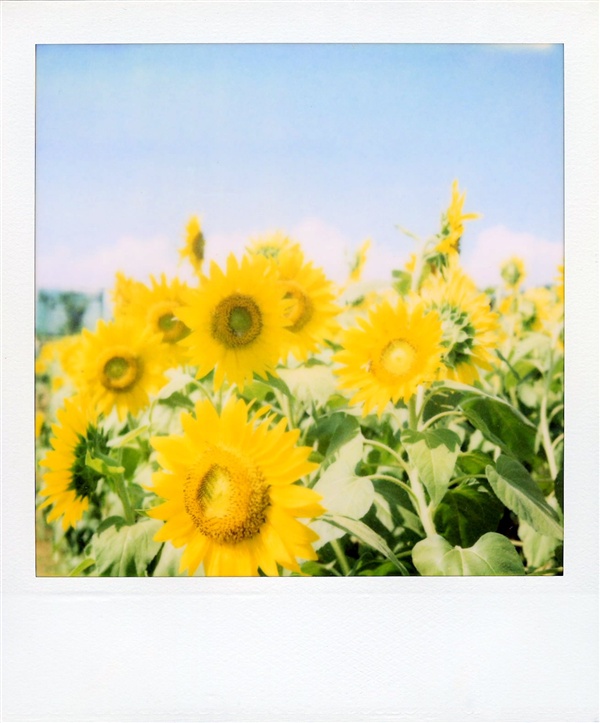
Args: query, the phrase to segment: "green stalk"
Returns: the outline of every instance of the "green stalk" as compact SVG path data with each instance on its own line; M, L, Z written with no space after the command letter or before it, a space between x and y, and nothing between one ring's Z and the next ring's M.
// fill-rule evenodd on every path
M330 543L335 553L336 557L345 576L349 576L351 569L346 556L338 540L334 538Z
M136 517L135 512L131 504L125 483L124 477L122 471L113 475L113 477L115 484L115 489L123 505L124 514L127 525L131 525L134 524ZM117 460L120 467L122 464L123 449L118 449Z
M408 475L408 469L406 463L398 453L387 445L378 441L369 439L365 439L364 443L369 445L383 450L387 452L395 458L403 469Z
M549 352L548 371L546 380L545 389L541 404L540 415L540 423L539 427L542 440L542 445L547 458L551 476L554 481L556 479L558 472L553 446L550 437L547 410L548 395L551 382L553 363L553 358L552 351Z
M420 481L416 470L411 470L409 476L410 481L417 503L417 511L427 537L433 536L437 534L430 508L427 504L424 489Z
M390 475L383 474L377 473L365 476L366 479L380 479L392 482L400 487L407 492L416 504L418 504L418 500L412 488L408 485L402 481Z

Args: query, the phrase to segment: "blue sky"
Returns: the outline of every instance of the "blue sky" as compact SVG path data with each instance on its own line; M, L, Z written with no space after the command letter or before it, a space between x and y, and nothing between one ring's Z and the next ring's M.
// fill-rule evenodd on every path
M43 45L37 47L36 146L36 244L38 285L48 288L96 288L108 285L117 266L139 277L163 268L174 272L187 220L194 212L201 215L210 251L220 260L228 249L240 249L248 238L277 228L294 234L331 274L344 265L341 256L370 236L374 244L368 274L375 278L405 261L413 246L394 226L400 224L423 236L436 231L455 177L467 191L465 210L481 212L483 218L468 225L463 244L464 262L483 284L492 281L500 260L518 252L525 257L532 283L551 282L563 253L563 46L421 45L239 45Z

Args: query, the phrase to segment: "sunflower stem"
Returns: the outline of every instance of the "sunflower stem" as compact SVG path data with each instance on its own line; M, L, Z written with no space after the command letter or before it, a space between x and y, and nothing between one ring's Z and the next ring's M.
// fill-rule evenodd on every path
M344 576L348 576L350 574L351 570L349 563L345 554L338 540L334 539L330 543L342 570L344 574Z
M431 418L421 426L421 431L424 431L440 419L449 416L463 416L462 412L458 410L451 410L444 412L440 413Z
M437 533L431 512L426 500L424 489L420 481L416 470L411 470L409 474L410 483L417 501L417 511L427 537L436 535Z
M398 453L387 445L381 442L374 440L365 438L363 443L383 450L387 452L396 459L404 471L408 474L408 468L405 461L402 458L399 453Z
M547 414L548 394L552 378L553 362L553 355L551 350L549 356L549 365L544 392L541 403L539 430L541 434L542 444L548 463L551 477L554 481L558 474L558 470L553 445L550 437L548 416Z
M131 525L135 523L136 515L129 498L124 479L123 473L121 472L112 475L115 483L115 489L122 503L124 511L124 514L127 525ZM122 462L123 451L121 447L118 451L117 457L118 465L121 466Z
M418 425L418 419L416 405L416 397L414 394L410 399L408 403L409 419L409 425L410 429L417 431Z

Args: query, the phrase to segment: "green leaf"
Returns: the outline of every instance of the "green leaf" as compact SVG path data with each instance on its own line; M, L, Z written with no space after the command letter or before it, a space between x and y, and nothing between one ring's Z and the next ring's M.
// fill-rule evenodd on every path
M108 441L107 446L110 448L118 448L125 447L150 428L149 423L138 427L123 435L114 438Z
M455 433L448 429L428 430L424 432L418 432L410 429L402 431L401 440L407 451L411 464L418 470L419 476L427 489L433 505L438 505L447 490L455 465L460 448L460 439Z
M366 545L374 549L382 554L395 565L396 568L404 575L409 575L408 571L405 565L398 560L383 538L362 522L338 515L325 514L323 519L344 531L353 535Z
M119 529L113 526L99 534L94 535L92 542L92 550L96 563L97 572L99 576L145 576L147 566L157 554L162 543L154 541L153 537L163 523L158 520L140 521L136 525L126 526Z
M559 471L555 481L555 495L559 505L562 511L564 512L564 470L561 468Z
M117 515L113 515L103 520L99 525L96 531L97 536L112 526L116 526L117 530L126 525L126 520L122 517Z
M282 369L278 372L281 378L287 385L291 394L298 402L306 407L310 407L313 403L318 407L323 407L336 390L336 381L332 369L324 364L309 367L303 366L293 369Z
M125 471L123 467L118 465L116 461L109 457L98 452L93 457L88 448L86 452L85 465L103 476L108 476L116 474L120 474Z
M357 520L363 517L369 510L374 501L375 493L373 485L370 479L355 475L355 468L362 458L363 448L363 439L361 434L340 449L338 459L331 464L322 474L313 489L322 496L321 504L328 512ZM312 524L312 528L319 534L320 538L315 544L317 549L327 543L344 535L321 520L315 520Z
M517 461L502 455L497 459L496 470L491 465L486 468L487 477L496 495L509 509L534 528L538 533L563 540L563 531L558 514L548 503L542 493L525 468Z
M474 475L483 474L488 465L493 464L493 460L491 456L479 450L473 450L459 455L456 464L457 470L459 470L465 474Z
M502 535L490 531L469 548L453 547L439 535L429 537L416 544L412 552L413 562L421 576L485 576L524 575L525 571L519 555L508 539Z
M484 482L475 481L448 491L435 512L434 521L437 530L450 544L465 547L473 545L484 533L496 531L504 510L504 506L493 493L488 484Z
M529 568L538 568L544 566L554 558L554 554L556 549L560 543L559 539L545 535L541 535L525 522L521 521L518 528L518 535L523 544L523 553Z
M315 441L318 443L318 451L322 454L324 458L329 458L333 456L345 445L359 434L360 428L357 418L342 412L337 412L327 417L323 417L318 420L316 424L312 426L307 436L307 445L313 445Z
M424 421L441 412L460 409L475 428L481 431L485 438L502 449L506 454L529 462L534 459L537 429L526 417L504 400L485 393L480 389L457 382L447 380L441 387L437 388L426 404L423 417Z
M517 410L503 400L487 396L472 396L461 400L460 407L473 426L481 431L485 438L501 448L507 454L526 461L532 461L534 457L534 449L536 434L536 427Z
M194 403L187 396L177 390L167 397L158 399L158 403L173 408L184 408L193 411L195 407Z
M405 271L396 270L392 272L392 276L396 279L392 285L399 295L403 296L407 295L411 288L412 280L411 274Z
M83 572L91 567L95 564L95 560L92 558L86 558L69 573L69 577L74 577L78 576Z
M284 380L279 377L274 377L271 373L267 372L266 380L260 380L264 383L273 388L278 390L288 397L292 397L290 390Z

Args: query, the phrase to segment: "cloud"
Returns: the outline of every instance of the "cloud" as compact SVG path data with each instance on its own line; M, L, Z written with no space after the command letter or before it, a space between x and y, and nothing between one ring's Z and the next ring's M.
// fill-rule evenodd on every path
M505 261L513 256L521 257L524 261L527 273L525 284L529 286L538 286L552 283L557 274L557 266L563 262L563 249L562 245L528 233L513 231L504 226L500 225L483 230L470 248L465 248L462 261L465 268L472 276L480 287L491 286L501 284L500 268Z
M151 275L158 276L163 272L170 278L176 275L185 280L193 280L193 274L187 265L179 264L178 248L173 241L163 237L156 237L148 239L139 239L131 237L123 237L114 244L97 249L87 255L73 256L73 250L65 246L58 247L53 253L39 256L36 265L36 281L39 288L80 291L96 291L113 287L116 272L121 271L126 275L141 281L148 281Z

